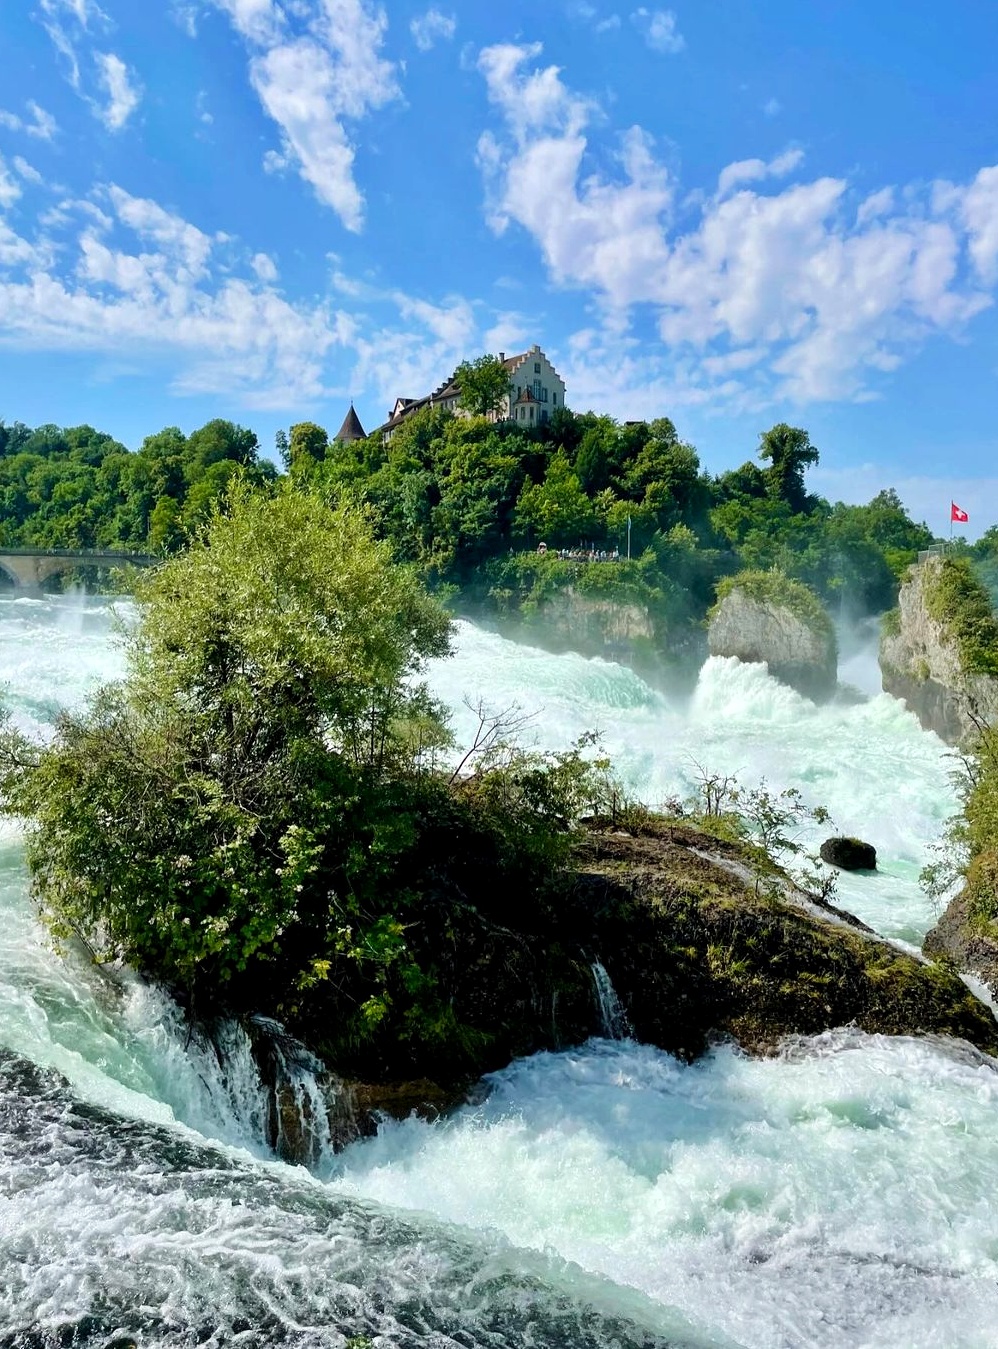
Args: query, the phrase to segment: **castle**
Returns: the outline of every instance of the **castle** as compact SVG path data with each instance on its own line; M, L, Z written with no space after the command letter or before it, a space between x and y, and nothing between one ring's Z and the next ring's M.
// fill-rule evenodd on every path
M526 428L535 428L548 420L552 411L565 405L566 385L537 344L525 352L508 358L503 351L498 354L509 375L508 392L490 419L494 421L512 421ZM459 405L460 389L453 375L430 393L420 398L398 397L389 413L388 420L375 432L387 441L410 416L424 408L441 408L462 417L470 415ZM352 406L336 439L346 444L364 437L364 431Z

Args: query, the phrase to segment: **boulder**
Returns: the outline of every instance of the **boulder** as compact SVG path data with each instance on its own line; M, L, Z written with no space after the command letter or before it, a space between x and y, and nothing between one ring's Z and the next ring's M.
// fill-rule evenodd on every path
M879 656L884 690L903 701L925 729L933 731L949 744L957 745L976 734L980 720L993 723L998 717L998 677L986 667L994 663L975 639L990 627L998 635L987 592L974 578L969 562L933 554L911 568L900 590L898 609L884 619Z
M820 856L823 861L846 871L875 870L877 863L877 854L874 846L855 838L839 836L827 839L820 846Z
M747 662L765 663L771 675L816 701L828 700L835 691L837 675L837 648L833 624L817 597L805 586L776 572L747 572L726 581L718 588L718 601L709 615L708 644L710 655L732 657Z

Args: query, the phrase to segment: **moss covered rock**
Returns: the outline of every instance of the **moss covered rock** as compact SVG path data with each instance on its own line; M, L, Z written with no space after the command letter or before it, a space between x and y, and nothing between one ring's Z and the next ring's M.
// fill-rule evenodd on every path
M837 647L833 623L820 601L806 586L776 571L748 571L724 580L717 589L718 599L709 616L708 643L711 655L734 657L742 661L766 663L771 674L814 700L828 699L835 690L837 675Z

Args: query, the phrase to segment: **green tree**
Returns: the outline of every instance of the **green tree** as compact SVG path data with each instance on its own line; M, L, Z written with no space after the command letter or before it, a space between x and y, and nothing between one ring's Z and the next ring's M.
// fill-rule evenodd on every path
M381 913L360 913L353 876L377 877L379 856L391 851L392 817L376 841L360 826L378 810L380 783L414 764L424 746L442 743L441 717L415 678L426 658L448 650L449 620L371 535L368 520L353 507L329 507L314 495L285 490L265 495L237 482L191 546L140 581L141 617L126 645L128 672L124 682L102 690L83 713L65 718L52 745L40 751L9 744L2 789L6 808L34 817L28 843L29 864L42 909L57 932L75 932L102 958L118 956L201 998L269 962L282 962L290 990L309 977L314 961L353 954L354 962L388 962L401 944L401 930Z
M806 467L819 462L819 451L812 445L807 430L780 423L761 435L759 457L770 462L767 478L768 489L771 495L786 502L794 512L806 511L813 501L805 491L803 477Z
M287 465L290 471L298 471L306 469L325 460L329 445L329 437L325 429L315 423L303 422L291 426L287 454Z
M456 370L454 379L460 390L459 402L461 407L474 415L488 415L497 412L510 390L509 374L502 360L497 356L485 354L472 361L464 361Z

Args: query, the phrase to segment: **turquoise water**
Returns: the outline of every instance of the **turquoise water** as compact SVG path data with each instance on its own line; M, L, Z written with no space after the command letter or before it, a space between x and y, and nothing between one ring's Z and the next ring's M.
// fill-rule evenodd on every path
M377 1346L663 1345L822 1346L988 1346L998 1344L998 1079L993 1062L951 1043L873 1038L845 1028L755 1061L724 1047L691 1068L643 1045L602 1041L516 1063L493 1078L487 1101L439 1123L396 1122L309 1173L272 1160L263 1140L263 1100L245 1039L233 1027L223 1056L188 1035L169 999L132 976L52 953L30 910L17 830L7 829L0 854L0 1345L106 1344L125 1332L144 1345L345 1345L348 1335L367 1334ZM887 934L916 940L933 917L914 880L931 841L954 806L946 749L888 697L818 710L753 667L710 661L690 702L674 701L615 664L541 653L462 624L456 658L431 670L431 683L464 724L464 695L533 712L537 742L557 747L596 725L633 790L652 804L693 784L693 761L778 788L793 783L830 808L838 827L874 841L885 866L879 878L852 878L839 899ZM119 667L107 605L93 601L0 601L0 660L17 720L39 732Z

